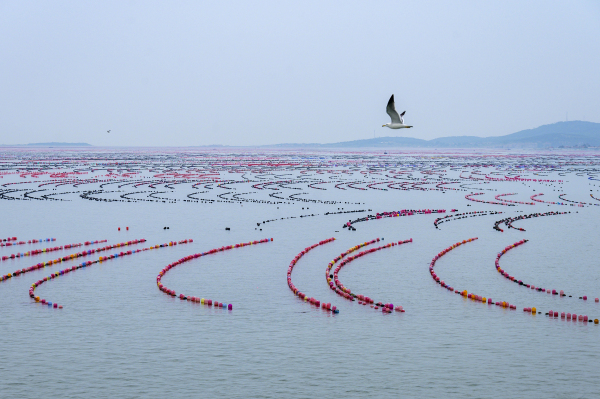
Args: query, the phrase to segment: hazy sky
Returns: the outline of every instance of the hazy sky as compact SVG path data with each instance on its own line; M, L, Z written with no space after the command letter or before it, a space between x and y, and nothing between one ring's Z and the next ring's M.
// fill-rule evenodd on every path
M251 145L291 142L333 142L394 135L428 139L453 135L498 136L559 121L579 119L600 122L600 1L411 1L269 1L159 1L0 1L0 6L0 144L58 141L87 142L96 145ZM384 107L393 92L398 111L407 110L405 119L414 129L391 130L380 126L390 121Z

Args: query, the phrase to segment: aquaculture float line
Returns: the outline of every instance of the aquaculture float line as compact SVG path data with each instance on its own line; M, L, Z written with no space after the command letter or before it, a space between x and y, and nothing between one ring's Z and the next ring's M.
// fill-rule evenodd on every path
M496 221L493 228L498 231L503 232L505 231L498 226L505 223L508 228L512 228L521 231L526 231L525 229L512 226L512 222L519 220L530 219L535 217L539 217L546 216L567 214L571 212L547 212L543 213L534 213L527 215L522 215L510 218L510 217Z
M133 250L129 250L125 252L121 252L107 256L97 258L97 260L84 262L76 266L52 273L50 276L43 278L32 284L29 290L29 296L37 302L39 302L50 307L62 309L64 306L50 302L45 299L40 299L40 297L35 295L35 289L45 282L57 278L70 272L112 259L129 255L149 250L171 246L175 246L178 244L184 244L193 242L192 238L176 242L171 241L167 244L161 244L141 249Z
M31 250L23 253L18 253L5 256L2 256L2 261L23 257L32 256L38 255L43 253L47 253L60 250L73 248L80 247L84 245L86 246L101 243L107 242L107 240L98 240L94 241L86 241L85 243L67 244L62 246L50 247L48 248Z
M352 228L352 225L356 223L363 222L371 220L376 220L384 218L392 217L411 216L417 214L431 214L444 213L447 211L444 209L433 209L411 210L405 210L386 212L377 213L374 215L368 215L365 217L354 220L355 221L350 220L342 226L344 227Z
M509 251L529 241L530 240L525 239L518 241L513 244L506 247L500 252L498 254L496 258L495 263L496 270L506 278L520 285L530 289L535 290L539 292L544 292L548 294L554 295L558 295L561 297L566 297L564 290L557 291L556 289L547 289L539 287L525 283L521 280L518 280L500 267L499 262L500 258ZM578 298L586 301L588 299L587 295L583 295ZM596 303L600 302L600 298L595 298ZM572 297L572 295L568 295L568 297Z
M310 297L305 294L299 291L292 282L291 277L292 271L297 262L301 258L307 253L313 249L317 247L334 241L335 240L334 236L318 243L306 248L297 255L293 259L290 264L287 271L287 282L290 289L294 294L303 300L317 307L322 307L322 309L335 313L339 313L339 311L336 307L331 305L331 303L322 303L314 298Z
M557 202L544 201L537 198L538 196L542 196L545 194L541 193L539 193L531 196L530 197L531 200L541 203L553 204L558 205L568 205L568 204Z
M469 299L490 305L494 304L501 307L516 310L516 305L512 305L505 301L499 301L494 303L491 298L467 292L467 290L463 290L461 291L448 285L438 277L434 270L435 263L443 256L452 250L464 244L477 240L479 238L474 237L457 243L439 252L432 260L429 266L429 271L431 276L437 284L446 289Z
M600 323L598 318L592 320L592 318L585 315L578 315L575 313L572 314L570 313L561 312L560 315L561 320L566 321L571 321L575 322L579 320L580 321L586 323L586 322L593 323L597 325ZM551 318L559 318L559 312L557 311L549 310L545 315ZM536 314L536 307L526 307L522 310L525 312L534 315Z
M489 177L490 176L486 175L486 179L492 181L519 181L523 182L527 181L534 182L563 182L563 180L557 180L537 179L531 179L521 178L518 176L513 178L505 175L505 179Z
M28 268L24 268L0 277L0 281L5 281L11 278L46 267L66 261L80 257L84 257L90 255L94 253L101 252L109 250L116 248L123 247L136 244L145 242L146 240L142 238L142 239L124 242L111 245L95 249L80 252L68 255L54 260L50 260L45 262L41 262Z
M36 239L26 241L13 242L17 240L17 237L9 237L11 238L4 239L3 242L0 242L0 247L9 246L21 245L28 244L44 242L51 242L56 241L56 238Z
M584 207L584 205L600 206L600 204L590 203L583 202L570 200L562 197L567 194L563 193L558 196L561 200L566 201L572 203L569 205L573 206Z
M471 212L467 212L458 214L453 214L447 215L443 217L435 219L434 224L435 228L438 228L438 225L451 220L463 219L469 217L474 217L488 215L498 214L502 214L504 212L492 211L475 211ZM453 210L450 212L454 212L457 210Z
M561 320L567 321L571 321L575 322L578 321L586 323L588 322L590 323L592 322L597 325L599 324L599 319L597 318L593 320L586 315L577 314L573 313L574 314L562 312L561 311L560 316ZM551 310L544 315L555 318L558 318L560 312Z
M465 194L465 199L476 202L483 203L500 205L509 206L515 206L517 205L511 203L505 202L498 202L481 200L473 198L470 197L480 195L486 194L482 192L479 193L473 193L466 195Z
M168 295L175 297L177 296L176 292L163 285L161 281L163 276L171 269L179 265L194 259L204 256L237 248L269 242L273 241L273 238L267 239L265 239L236 244L213 249L206 252L189 255L174 262L168 265L159 272L156 279L158 289ZM227 308L228 310L232 310L232 304L226 305L220 302L189 295L179 294L180 300L185 300L209 306L212 306L220 308Z
M516 195L518 193L507 193L503 194L499 194L495 196L495 199L499 201L510 203L521 204L531 205L535 205L535 202L531 202L517 201L510 200L502 198L501 197L512 195Z
M412 238L407 240L389 243L385 245L362 251L355 255L342 260L334 270L333 274L329 274L334 264L350 253L354 252L363 247L381 241L378 238L353 247L336 258L328 264L326 275L329 286L333 290L339 295L354 302L357 298L360 305L365 305L369 304L371 308L378 310L380 306L383 312L391 313L394 309L399 312L404 312L403 306L395 306L391 303L376 302L369 297L361 294L353 294L350 289L344 286L338 279L338 273L342 267L356 259L366 255L377 251L406 243L412 242Z
M377 238L370 241L362 243L352 247L332 260L328 265L326 269L325 274L326 280L330 288L343 297L350 300L354 300L354 295L341 290L336 287L333 282L334 276L331 272L331 269L335 263L342 259L349 254L354 252L361 248L372 244L381 240ZM372 300L369 298L364 299L370 304Z
M522 215L515 217L506 219L506 225L510 228L516 229L520 231L526 231L526 230L522 228L518 228L513 226L512 223L518 220L529 219L535 217L549 216L554 215L558 215L570 213L571 212L548 212L544 213L537 213L526 215Z

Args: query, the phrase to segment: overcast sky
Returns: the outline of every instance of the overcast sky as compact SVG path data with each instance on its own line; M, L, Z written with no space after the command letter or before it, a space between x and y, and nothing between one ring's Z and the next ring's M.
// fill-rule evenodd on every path
M495 136L565 120L600 121L600 1L357 1L159 1L1 1L0 6L0 144L58 141L85 142L96 145L253 145L298 142L326 143L383 136L405 136L427 139L455 135ZM406 109L405 121L414 129L391 130L380 125L390 122L384 107L393 92L399 113Z

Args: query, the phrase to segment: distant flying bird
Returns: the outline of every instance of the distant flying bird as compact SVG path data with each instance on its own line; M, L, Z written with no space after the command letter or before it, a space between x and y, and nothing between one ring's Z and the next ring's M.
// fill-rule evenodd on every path
M111 131L112 130L108 130L107 133L110 133Z
M388 102L386 109L387 114L391 117L391 123L385 124L381 127L387 127L392 129L411 128L414 126L405 125L403 119L404 114L405 115L406 111L402 112L402 114L398 114L395 108L394 96L393 93Z

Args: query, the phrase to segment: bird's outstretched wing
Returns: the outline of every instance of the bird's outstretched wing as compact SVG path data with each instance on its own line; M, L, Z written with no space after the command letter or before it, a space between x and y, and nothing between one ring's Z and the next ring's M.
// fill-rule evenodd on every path
M394 96L393 93L389 100L386 109L387 114L391 117L392 124L393 123L402 123L402 119L401 118L398 114L395 108Z

